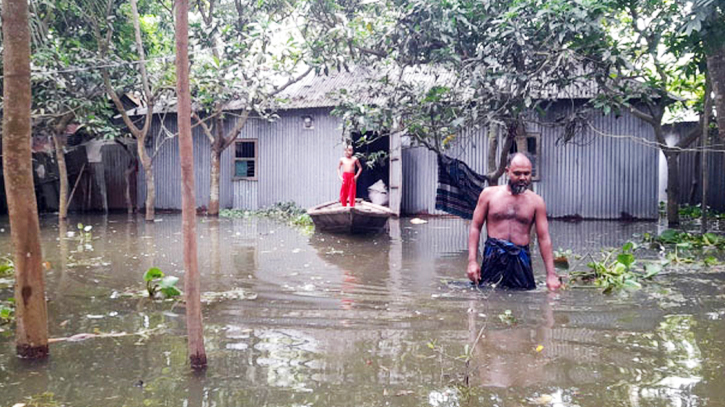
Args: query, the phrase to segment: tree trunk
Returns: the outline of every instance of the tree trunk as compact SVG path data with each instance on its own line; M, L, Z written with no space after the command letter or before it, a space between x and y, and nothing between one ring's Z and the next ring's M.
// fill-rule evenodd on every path
M68 193L69 189L68 180L67 167L64 154L64 142L61 140L60 135L55 132L52 136L54 144L59 173L59 182L60 186L59 199L59 220L63 221L67 219L68 207Z
M155 214L155 189L152 160L145 151L145 137L137 138L137 152L145 173L146 190L145 213L145 221L153 221Z
M679 154L671 151L664 153L666 158L668 175L667 184L667 204L666 209L668 226L675 226L679 225L679 197L680 193L679 174Z
M124 196L128 214L133 214L135 207L134 203L132 199L132 181L135 177L137 165L135 161L132 161L124 172L125 190Z
M221 151L214 147L212 147L211 156L211 163L210 196L208 210L208 215L213 216L218 216L220 207L220 171Z
M46 358L49 352L48 341L47 314L38 216L32 168L31 141L30 31L28 19L28 0L2 0L3 64L3 91L4 107L2 129L3 166L15 267L16 329L16 352L21 358Z
M199 370L206 368L207 364L207 359L204 347L202 318L200 300L200 289L198 265L196 233L196 212L194 176L193 145L191 131L191 108L189 82L188 38L188 0L176 0L176 63L177 81L176 85L178 101L177 114L179 134L179 150L182 180L182 212L185 274L184 283L186 299L186 316L189 356L192 369Z
M710 125L710 121L712 110L712 100L711 96L712 92L712 84L710 78L706 76L706 86L705 97L702 121L702 125L701 144L702 148L701 155L702 192L701 207L702 211L701 226L701 234L705 234L708 228L707 209L707 199L709 183L707 153Z
M144 167L145 172L146 190L145 213L145 221L154 221L155 217L155 184L153 171L153 167L151 163Z
M516 121L509 125L504 143L499 156L499 164L495 172L490 172L486 175L489 185L492 186L498 185L498 181L505 171L508 154L515 140L517 135L523 129L523 124L518 121ZM489 156L492 150L489 148ZM489 141L489 147L492 142ZM493 153L495 156L495 149Z
M708 75L710 79L714 93L714 104L717 115L717 123L719 131L719 135L721 139L725 140L725 43L722 43L714 45L707 56L707 61Z
M697 205L695 201L697 189L699 184L697 176L694 176L691 181L690 190L688 194L688 201L691 206ZM701 174L701 151L697 151L695 155L694 162L695 160L695 165L694 174Z
M488 157L487 168L488 174L495 174L497 170L497 165L496 161L497 155L496 153L499 145L498 138L494 125L490 125L488 140ZM488 182L490 186L491 185L497 185L499 179L492 180L489 178Z

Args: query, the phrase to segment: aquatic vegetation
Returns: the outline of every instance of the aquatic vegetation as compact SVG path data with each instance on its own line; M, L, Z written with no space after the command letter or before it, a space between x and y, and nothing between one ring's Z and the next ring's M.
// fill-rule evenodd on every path
M14 276L14 264L12 260L6 257L2 257L4 258L0 258L0 277Z
M29 397L25 398L22 403L15 404L15 406L30 407L58 407L62 405L59 402L55 400L55 395L51 392L44 392L46 393L39 394Z
M505 324L510 326L515 324L519 322L518 321L513 314L511 310L507 309L502 313L498 315L497 316L500 321Z
M83 225L82 223L78 223L77 226L78 232L77 236L79 241L79 244L86 244L91 242L92 238L92 226L90 225Z
M0 301L0 325L8 324L14 322L15 318L15 309L14 298L10 298L5 301Z
M709 256L704 259L703 258L703 262L706 266L710 267L711 266L715 266L721 264L721 262L716 258L712 256Z
M157 293L162 293L165 298L173 298L181 295L181 291L175 287L179 279L173 276L166 276L159 268L153 267L148 269L143 277L146 284L147 291L150 298L155 298Z
M220 211L220 216L225 217L233 218L264 217L273 219L284 222L296 227L309 228L311 233L313 225L311 217L307 213L305 209L298 206L294 201L277 203L267 208L254 211L234 209L224 209Z
M633 252L638 248L633 242L628 242L619 249L605 250L601 260L593 260L588 263L589 270L580 272L579 271L570 273L572 280L603 289L603 293L609 293L621 289L638 289L642 287L642 281L651 279L662 271L663 264L659 262L642 262L641 269Z
M694 249L712 248L721 250L725 250L725 237L713 233L697 234L671 229L667 229L657 236L647 233L643 234L643 240L652 244L661 246L674 245L679 249L689 250Z
M701 204L694 205L684 204L679 206L679 216L684 219L693 219L702 218L703 213ZM713 219L725 219L725 213L715 211L708 205L706 213L708 218Z
M553 251L554 259L554 263L555 267L563 269L568 269L570 265L568 259L574 257L573 253L570 249L565 250L561 248Z

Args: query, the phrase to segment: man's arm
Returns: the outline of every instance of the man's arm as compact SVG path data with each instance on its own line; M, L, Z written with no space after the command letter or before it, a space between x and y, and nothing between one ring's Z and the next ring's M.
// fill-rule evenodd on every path
M547 276L546 285L551 290L555 290L559 288L561 284L560 278L555 271L554 267L552 245L548 229L548 223L546 215L546 207L543 199L539 198L540 202L537 203L535 213L535 220L537 237L538 239L540 252L545 265Z
M480 265L478 263L478 250L481 232L484 223L486 218L488 207L489 194L485 188L479 196L476 208L473 215L469 228L468 249L468 259L467 274L469 279L477 284L480 281L481 275Z
M360 162L359 159L355 158L355 165L358 169L354 179L357 180L360 175L362 171L362 167Z
M343 178L341 172L341 168L343 164L342 158L341 158L338 163L337 171L338 177L342 182Z

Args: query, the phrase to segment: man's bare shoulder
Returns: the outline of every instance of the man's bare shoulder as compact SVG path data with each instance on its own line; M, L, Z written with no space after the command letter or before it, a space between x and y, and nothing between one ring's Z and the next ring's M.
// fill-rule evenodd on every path
M480 194L479 196L479 200L484 199L489 199L499 193L501 189L501 186L489 186L485 188L484 188Z
M534 205L537 207L541 206L545 206L545 203L543 198L534 192L530 190L526 190L526 194Z

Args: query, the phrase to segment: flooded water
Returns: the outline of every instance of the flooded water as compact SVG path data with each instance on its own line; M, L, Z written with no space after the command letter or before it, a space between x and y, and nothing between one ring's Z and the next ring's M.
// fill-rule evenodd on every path
M352 237L321 234L308 235L269 219L199 219L198 236L202 291L236 293L204 305L205 340L210 366L202 376L190 373L186 354L184 304L125 296L127 292L143 289L142 274L151 266L183 279L180 215L161 215L155 224L124 216L73 218L68 229L75 233L77 221L93 226L91 239L69 238L51 217L42 221L43 248L51 267L46 276L50 335L57 339L79 334L138 333L124 336L102 336L53 343L49 360L33 364L14 357L13 331L6 325L0 335L0 406L13 406L45 393L50 405L77 406L574 406L725 406L725 289L723 268L696 268L663 274L641 291L608 295L589 289L570 289L552 295L544 289L542 260L534 253L539 289L532 292L510 292L473 289L465 282L467 225L459 219L432 219L416 226L405 218L391 222L389 233L373 237ZM552 221L550 226L554 245L580 254L593 253L659 229L656 223L579 222ZM0 220L0 253L10 253L8 224ZM0 280L0 300L13 295L10 288Z

